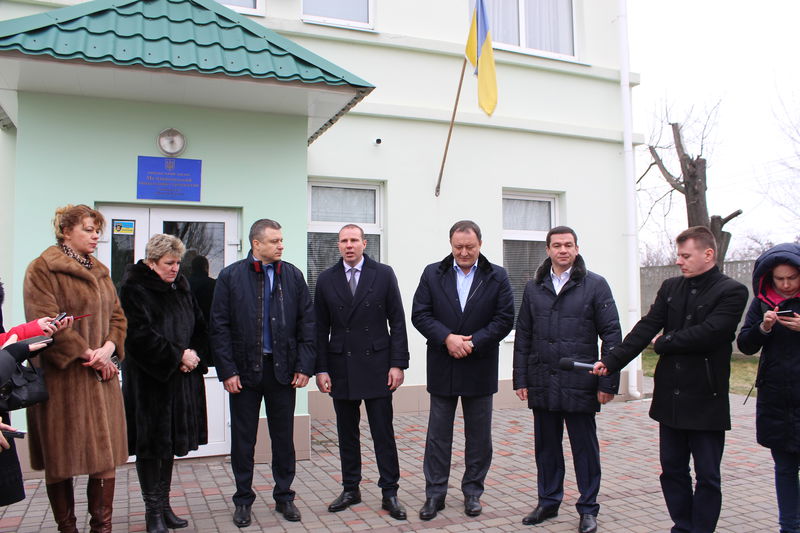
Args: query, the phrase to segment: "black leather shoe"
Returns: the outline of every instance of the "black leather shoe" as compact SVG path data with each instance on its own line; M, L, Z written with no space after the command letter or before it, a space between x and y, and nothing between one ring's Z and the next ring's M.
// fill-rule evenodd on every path
M328 512L338 512L344 510L350 506L361 502L361 495L359 489L352 491L343 491L328 507Z
M476 517L480 515L482 511L482 507L479 500L478 496L472 496L466 495L464 501L465 515L472 517Z
M545 507L538 505L533 511L523 518L522 523L525 525L534 525L542 522L550 518L556 517L558 514L558 507L554 506L549 507Z
M240 528L247 527L251 525L251 505L236 505L235 510L233 514L233 521L236 526Z
M286 520L293 522L297 522L301 521L301 516L300 512L292 501L286 501L284 502L276 502L276 512L281 513Z
M445 504L444 499L427 498L424 504L419 513L420 519L425 521L433 519L437 515L438 511L445 509Z
M582 514L580 518L579 529L579 533L596 533L597 529L597 525L596 516L589 514Z
M406 520L407 516L405 508L401 505L396 495L390 497L384 497L382 500L382 509L389 511L391 517L397 520Z

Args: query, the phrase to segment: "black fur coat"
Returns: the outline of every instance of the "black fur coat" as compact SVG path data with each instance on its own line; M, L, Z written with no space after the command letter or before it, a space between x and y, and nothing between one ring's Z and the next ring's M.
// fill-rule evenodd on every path
M191 292L186 278L180 274L174 283L166 283L143 262L129 266L120 288L120 300L128 321L128 330L125 345L126 359L122 362L123 392L128 430L129 454L144 458L169 458L174 455L182 456L206 443L208 437L204 380L203 376L207 371L207 328L200 309ZM193 372L185 373L179 370L182 355L186 348L193 348L203 360Z

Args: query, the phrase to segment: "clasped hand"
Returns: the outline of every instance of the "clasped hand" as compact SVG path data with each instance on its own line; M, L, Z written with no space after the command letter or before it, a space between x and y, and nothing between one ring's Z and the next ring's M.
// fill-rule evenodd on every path
M183 353L179 370L185 373L191 372L193 370L199 365L200 359L195 350L187 348Z
M456 359L460 359L466 357L471 354L474 348L472 341L472 336L465 336L454 334L449 334L444 341L449 354Z
M81 364L86 367L90 367L98 372L102 381L107 381L115 377L119 371L116 365L110 360L115 350L115 345L108 340L104 345L96 349L87 348L81 357L87 361Z

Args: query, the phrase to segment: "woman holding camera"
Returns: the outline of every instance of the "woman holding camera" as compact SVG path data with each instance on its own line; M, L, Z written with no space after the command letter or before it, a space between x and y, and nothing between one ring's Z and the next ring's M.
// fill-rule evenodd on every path
M189 522L174 515L169 501L174 455L183 456L207 442L207 428L204 377L208 367L201 357L207 354L207 329L202 313L191 291L187 278L178 272L185 249L180 239L171 235L155 234L147 243L144 260L129 266L120 288L120 299L128 320L126 347L127 358L123 367L123 388L128 428L128 445L130 453L136 456L136 467L145 505L147 533L166 533L168 528L185 528Z
M756 412L757 443L770 449L775 463L775 483L781 532L800 533L800 419L797 415L800 410L800 244L787 244L777 245L761 255L755 262L753 276L754 299L747 313L744 325L737 339L739 349L746 354L754 354L761 348L759 367L755 385L758 389Z
M122 358L126 324L108 268L92 256L106 222L101 213L85 205L68 206L57 209L53 220L57 244L48 248L28 266L24 283L24 304L27 317L56 316L62 311L71 316L85 316L60 333L56 342L32 361L44 369L50 400L27 409L31 463L34 469L44 469L47 494L60 532L77 532L74 510L73 476L89 474L87 493L91 532L111 532L116 466L125 464L128 457L126 428L116 357Z

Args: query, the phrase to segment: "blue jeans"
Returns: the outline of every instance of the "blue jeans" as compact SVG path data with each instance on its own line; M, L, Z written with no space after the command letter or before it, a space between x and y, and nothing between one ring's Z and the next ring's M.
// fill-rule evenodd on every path
M779 522L782 533L800 533L800 479L798 475L800 468L800 454L775 449L771 449L772 456L775 464L775 484L779 513Z

